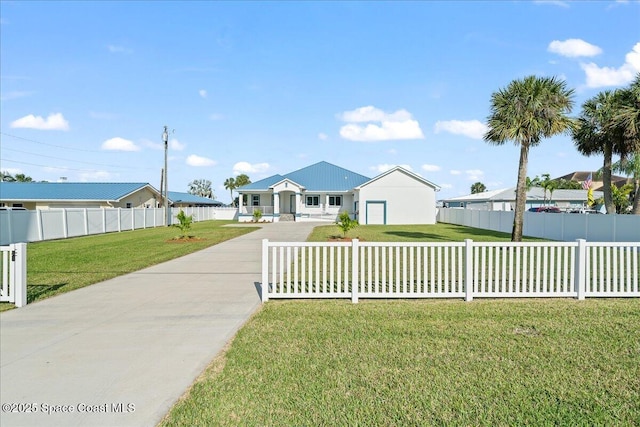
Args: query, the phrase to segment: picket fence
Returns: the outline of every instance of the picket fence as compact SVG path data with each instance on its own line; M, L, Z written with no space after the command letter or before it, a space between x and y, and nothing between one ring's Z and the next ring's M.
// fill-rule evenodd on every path
M484 297L573 297L581 300L587 297L640 297L639 275L640 261L640 243L588 242L582 239L572 242L475 242L469 239L462 242L411 242L401 243L361 242L355 238L352 242L271 242L265 238L262 244L262 275L261 298L263 302L276 298L350 298L355 303L361 298L463 298L468 301Z
M30 210L0 210L0 244L4 245L20 242L31 242L58 239L88 235L147 228L165 226L166 217L164 208L66 208L62 209ZM177 223L176 217L182 209L188 215L193 215L194 222L216 219L235 219L237 208L201 207L184 207L182 208L171 208L171 223Z
M0 267L1 284L0 295L0 301L14 303L17 307L21 307L27 304L27 294L26 290L27 282L27 270L26 266L27 252L27 245L23 243L4 246L0 246L0 252L2 260Z

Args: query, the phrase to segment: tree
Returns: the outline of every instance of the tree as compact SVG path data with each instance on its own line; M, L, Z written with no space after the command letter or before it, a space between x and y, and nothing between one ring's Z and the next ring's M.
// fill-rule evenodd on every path
M357 227L359 224L357 220L351 218L347 211L340 212L340 214L336 223L343 233L343 236L346 237L347 233L352 229Z
M578 126L574 129L572 137L579 152L587 156L602 154L604 158L602 170L604 201L607 213L611 214L616 212L611 191L611 174L613 153L620 153L624 151L621 131L619 127L613 126L613 118L616 107L617 99L612 91L604 91L583 103L582 112L578 120Z
M2 171L1 174L2 181L7 182L33 182L33 181L32 177L26 175L21 173L15 174L13 177L9 172L5 171Z
M547 174L542 174L542 178L543 178L540 182L540 187L542 187L544 191L543 195L544 201L545 205L547 201L546 194L549 190L549 197L548 201L551 202L552 195L554 190L558 188L558 183L554 180L550 179L550 174L546 173Z
M475 194L484 192L486 191L486 187L483 183L479 182L475 182L471 187L471 194Z
M224 182L224 188L230 191L230 196L231 202L235 207L235 203L233 197L233 191L237 188L235 180L233 177L229 177L231 178L227 178Z
M235 179L236 188L238 188L247 185L251 183L251 181L247 175L245 174L239 174Z
M573 89L568 89L565 82L554 77L550 78L529 76L523 79L512 81L506 88L492 94L491 101L491 112L488 119L488 125L489 129L483 137L486 142L496 145L502 145L507 141L513 141L515 145L520 146L520 156L516 192L516 198L512 236L512 241L522 241L522 235L524 214L526 203L526 185L528 158L530 148L539 145L543 138L547 138L570 131L574 125L573 120L568 116L573 106Z
M626 184L619 188L615 185L611 187L611 191L613 199L617 214L626 213L630 205L629 195L633 189L633 186L630 184Z
M628 158L622 159L612 165L612 170L633 177L633 184L630 196L633 201L633 205L631 213L636 215L640 215L640 151L639 153L635 153Z
M215 197L211 188L211 181L204 179L198 179L189 183L189 189L187 193L211 199L214 199Z

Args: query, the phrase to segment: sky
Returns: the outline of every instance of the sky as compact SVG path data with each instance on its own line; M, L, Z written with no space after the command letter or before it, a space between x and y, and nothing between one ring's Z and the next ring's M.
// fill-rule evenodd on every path
M498 147L483 141L492 94L515 80L531 75L562 78L575 93L572 117L580 114L582 103L601 92L627 86L640 70L640 1L510 1L336 2L330 1L238 2L2 1L0 7L0 169L13 174L23 173L38 181L103 182L145 182L159 189L164 160L163 127L169 126L168 190L187 192L191 180L210 179L217 200L230 203L230 192L223 187L225 179L246 173L253 182L275 174L285 174L323 160L372 178L398 164L440 186L439 199L469 194L472 183L480 181L490 190L516 186L519 150L512 142ZM580 156L568 134L546 139L529 153L528 176L547 174L554 178L576 171L598 170L603 158Z

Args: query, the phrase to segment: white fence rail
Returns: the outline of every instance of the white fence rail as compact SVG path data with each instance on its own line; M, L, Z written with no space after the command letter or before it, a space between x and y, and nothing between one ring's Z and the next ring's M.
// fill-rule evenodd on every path
M164 226L166 216L163 208L134 208L130 209L116 208L69 208L65 209L29 210L0 210L0 244L5 245L18 242L31 242L105 233ZM216 219L234 219L237 215L237 209L233 208L203 207L185 207L183 208L171 208L172 223L177 223L176 217L181 209L188 215L193 215L194 222Z
M262 249L262 302L274 298L351 298L354 303L360 298L463 298L468 301L483 297L574 297L580 299L587 297L640 297L639 275L640 263L640 243L602 243L585 241L520 243L504 242L475 242L471 241L439 243L426 242L397 243L359 242L356 238L351 242L312 243L308 242L270 242L264 239Z
M591 242L640 242L640 215L608 215L557 213L539 213L526 211L524 216L523 235L559 241L573 241L577 239L584 239ZM485 211L468 209L444 208L438 208L437 222L449 223L502 232L511 233L514 215L513 211Z
M2 258L0 270L0 274L2 282L0 293L0 301L14 303L17 307L21 307L27 304L27 294L26 290L27 282L27 266L26 262L27 250L27 245L23 243L4 246L0 246L0 253Z

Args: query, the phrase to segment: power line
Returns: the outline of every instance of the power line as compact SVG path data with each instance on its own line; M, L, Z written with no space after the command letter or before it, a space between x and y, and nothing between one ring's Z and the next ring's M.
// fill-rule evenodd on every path
M142 169L151 170L155 170L155 168L146 168L126 166L105 164L90 162L69 159L51 156L40 154L28 152L20 150L12 149L8 148L4 148L1 150L11 151L26 154L47 158L59 160L85 164L99 166L127 169L134 169L138 170Z
M50 168L64 170L68 170L84 172L98 172L98 170L94 169L82 169L63 167L58 167L49 165L45 165L32 163L19 161L3 158L2 161L3 163L6 162L21 164L33 166L45 167Z
M69 150L87 152L98 153L102 153L102 151L85 149L79 148L69 147L52 144L42 142L10 134L4 132L0 132L0 134L5 136L22 140L34 143L52 147L65 149Z

